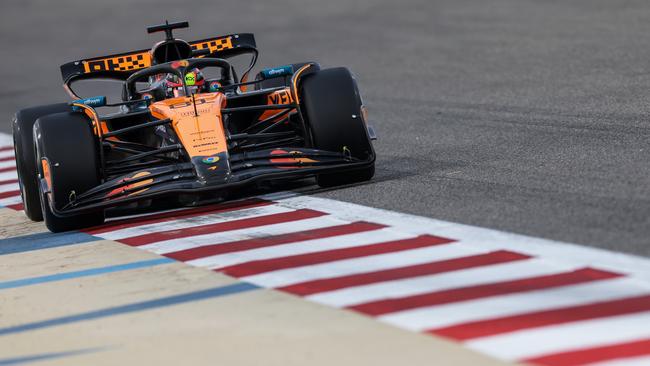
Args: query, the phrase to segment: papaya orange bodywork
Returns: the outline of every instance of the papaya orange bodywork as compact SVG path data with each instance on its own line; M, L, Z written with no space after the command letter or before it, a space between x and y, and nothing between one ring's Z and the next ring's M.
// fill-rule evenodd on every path
M191 97L179 97L153 103L150 107L151 112L154 117L161 119L170 118L172 121L171 125L179 138L190 157L209 156L227 152L227 142L222 120L221 110L225 105L226 101L223 93L206 93Z
M271 93L267 96L267 104L271 105L274 104L290 104L294 101L291 95L289 87L283 90L278 90ZM270 117L281 113L286 110L267 110L259 116L259 120L263 120Z
M52 184L52 182L50 168L49 162L45 159L41 159L42 170L43 172L43 177L45 180L47 184L48 188L48 190L51 190Z

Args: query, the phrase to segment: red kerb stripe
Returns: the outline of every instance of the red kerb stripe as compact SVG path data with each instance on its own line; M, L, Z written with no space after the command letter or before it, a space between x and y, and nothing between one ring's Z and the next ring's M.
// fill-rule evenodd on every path
M5 147L0 147L0 151L3 151L14 150L13 146L3 146Z
M650 355L650 339L645 339L632 342L623 343L612 345L577 350L537 357L525 360L527 362L532 364L552 366L575 366L607 361L611 360Z
M0 162L11 161L15 160L15 157L11 156L8 157L0 158Z
M18 183L18 180L16 179L12 179L10 180L0 181L0 185L11 184Z
M650 295L641 296L563 308L518 315L468 323L449 327L431 330L432 333L460 340L466 340L532 328L598 318L614 316L650 310Z
M444 304L513 293L531 291L613 278L623 275L589 268L585 268L575 271L511 281L494 283L434 292L394 299L382 300L351 306L350 308L366 314L376 316L389 313L417 308Z
M490 253L477 255L404 267L393 269L372 272L317 280L287 286L279 289L295 294L305 296L318 293L381 282L435 274L483 266L527 259L531 257L522 254L506 251L498 251Z
M14 204L6 206L8 208L18 211L24 210L24 208L23 203L16 203L18 204Z
M17 170L15 166L9 166L11 167L0 168L0 173L12 171L16 171Z
M337 249L319 252L265 260L258 260L222 268L221 270L229 275L237 277L242 277L277 270L316 264L346 259L401 251L449 243L453 241L449 239L427 235L423 235L414 238L373 244L349 248Z
M161 241L221 232L274 224L294 221L318 217L326 215L326 213L307 209L301 209L301 210L236 220L228 222L217 223L160 232L146 234L118 240L121 242L133 246L143 245Z
M0 199L2 199L16 196L20 196L20 190L17 190L13 191L9 191L0 193Z
M217 255L279 245L309 240L319 239L362 232L381 229L385 227L384 225L362 222L355 222L348 224L335 226L266 237L256 238L220 244L209 245L165 254L166 256L181 261L185 261Z

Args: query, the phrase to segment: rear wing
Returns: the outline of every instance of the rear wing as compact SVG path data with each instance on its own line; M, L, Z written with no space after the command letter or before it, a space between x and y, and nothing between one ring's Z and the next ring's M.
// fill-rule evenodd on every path
M150 50L140 50L131 52L69 62L61 66L61 73L65 85L76 79L107 78L125 80L134 72L152 66L152 58ZM210 53L204 53L198 57L227 58L251 52L254 56L252 64L257 57L257 50L254 35L250 33L241 33L194 41L189 43L193 51L208 49Z

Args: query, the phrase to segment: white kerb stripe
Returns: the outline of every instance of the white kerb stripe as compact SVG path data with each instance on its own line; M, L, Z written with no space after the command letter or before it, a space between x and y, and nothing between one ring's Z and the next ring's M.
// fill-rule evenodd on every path
M576 267L552 265L546 260L535 258L500 264L495 264L443 273L382 282L330 291L307 296L308 299L321 303L338 307L350 306L379 300L400 298L432 292L513 280L553 274L574 269Z
M5 151L0 151L0 159L9 157L13 157L14 155L14 151L12 150L9 150Z
M2 199L0 199L0 206L7 206L15 204L22 203L22 199L19 193L18 195Z
M415 331L458 325L463 323L554 309L616 299L650 293L650 286L640 286L638 281L628 278L614 278L616 279L601 280L593 282L519 293L501 295L473 300L406 310L384 315L378 318L384 322Z
M264 237L274 235L279 235L294 232L314 229L345 224L346 222L326 216L293 221L289 223L281 223L234 230L188 237L168 240L141 246L139 248L162 254L184 250L203 246L250 239L258 237Z
M632 274L650 282L650 259L642 257L630 255L617 252L527 236L439 220L380 209L372 208L350 203L310 196L300 196L293 192L278 192L260 197L275 200L280 204L294 209L316 207L321 211L326 212L345 220L354 221L370 219L375 223L388 225L396 229L412 233L431 234L457 240L484 248L491 251L504 249L543 258L566 262L580 263L584 266L594 267L617 272Z
M0 173L0 181L13 180L17 179L17 173L14 169L13 171L9 171L3 172Z
M618 359L609 361L592 363L587 366L646 366L650 365L650 356L640 356L636 357L622 358Z
M313 280L356 274L401 267L408 265L427 262L435 260L442 260L484 253L482 249L463 245L459 243L452 243L421 248L341 260L318 264L280 270L243 277L242 280L267 287L280 287Z
M274 205L261 206L211 214L198 214L195 216L180 218L175 220L153 223L106 232L96 236L111 240L116 240L172 230L177 230L212 224L229 222L237 220L295 211L291 209Z
M591 348L644 339L650 337L650 312L643 312L634 314L583 321L514 332L498 336L487 337L464 343L471 348L506 360L525 359L574 350Z
M329 250L367 245L385 241L398 240L414 237L414 235L405 233L398 232L388 228L376 230L336 236L324 238L308 240L273 246L206 257L185 262L192 265L211 268L217 268L239 264L252 261L270 259L302 254L313 253Z
M4 133L0 133L0 147L12 147L13 145L13 136L10 134Z
M7 161L0 161L0 169L2 169L12 167L16 168L16 163L14 160L11 160Z
M20 188L18 183L7 183L9 184L0 185L0 193L8 192L13 191L18 191Z

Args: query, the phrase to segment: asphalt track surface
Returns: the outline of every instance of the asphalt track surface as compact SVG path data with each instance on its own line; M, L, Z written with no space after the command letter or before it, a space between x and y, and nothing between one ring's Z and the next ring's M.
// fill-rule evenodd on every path
M150 47L160 37L147 35L144 27L165 20L189 20L192 28L177 35L188 40L236 32L255 32L261 55L259 66L271 66L316 59L324 66L348 66L357 74L372 121L379 132L377 174L373 183L313 194L325 197L451 221L650 256L650 164L647 90L650 85L650 5L645 1L586 0L565 2L524 0L466 1L220 1L27 1L3 0L0 15L0 120L0 131L8 132L10 119L18 108L66 100L57 66L69 60Z

